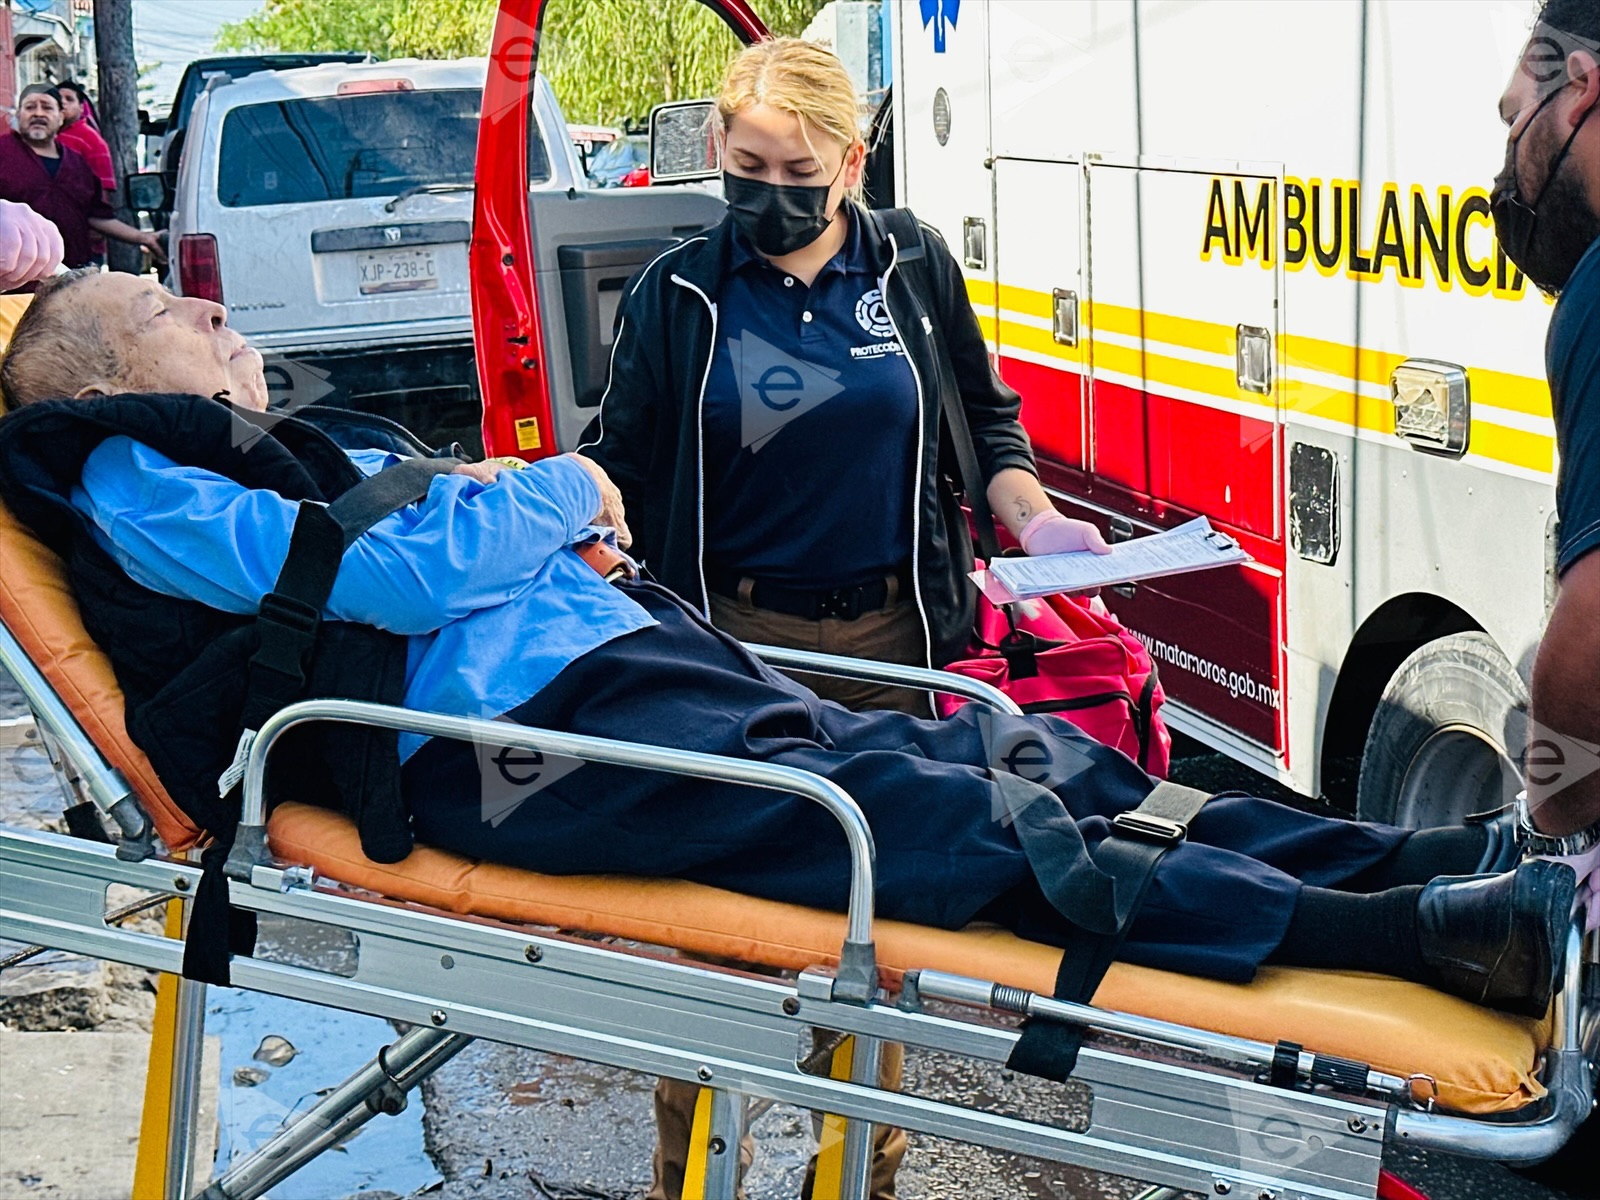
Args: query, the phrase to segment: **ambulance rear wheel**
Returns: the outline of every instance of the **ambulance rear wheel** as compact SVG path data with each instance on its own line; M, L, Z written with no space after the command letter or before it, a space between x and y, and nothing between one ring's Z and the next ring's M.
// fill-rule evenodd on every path
M1497 809L1512 800L1523 784L1515 759L1520 756L1526 724L1527 692L1521 678L1490 637L1477 631L1447 636L1424 645L1405 659L1387 684L1370 725L1359 774L1357 807L1360 818L1414 828L1459 824L1469 814Z

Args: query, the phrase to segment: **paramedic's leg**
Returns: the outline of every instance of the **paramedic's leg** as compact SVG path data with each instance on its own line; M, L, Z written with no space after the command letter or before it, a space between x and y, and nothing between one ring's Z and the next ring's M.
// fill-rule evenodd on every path
M653 1159L653 1182L645 1200L679 1200L682 1193L695 1107L700 1087L695 1083L663 1078L658 1079L653 1100L658 1139ZM872 1200L895 1200L895 1174L906 1151L906 1134L893 1126L874 1126L874 1151L871 1169L870 1194ZM899 1090L903 1066L903 1046L884 1042L879 1078L882 1087ZM747 1131L739 1144L741 1180L754 1157L754 1141ZM809 1159L801 1197L810 1200L816 1169L816 1155Z
M653 1099L657 1138L652 1164L653 1180L644 1200L680 1200L683 1191L696 1105L701 1088L698 1083L658 1077ZM741 1182L754 1157L754 1141L747 1131L739 1141L739 1174ZM742 1182L736 1200L745 1200Z
M851 621L828 619L815 621L744 605L736 600L714 594L710 598L711 624L742 642L771 645L882 662L920 665L924 663L923 633L917 607L909 598ZM933 716L928 693L869 682L808 673L796 677L823 699L833 701L852 711L893 710L924 718Z
M873 1155L870 1172L869 1193L871 1200L896 1200L896 1173L907 1149L907 1137L903 1129L878 1123L873 1130ZM904 1045L884 1041L880 1046L881 1052L879 1082L884 1089L900 1090L903 1073ZM802 1200L813 1200L818 1168L818 1156L814 1153L808 1161L801 1193ZM823 1135L821 1115L813 1113L813 1134L820 1141ZM814 1200L831 1200L826 1196L817 1196Z

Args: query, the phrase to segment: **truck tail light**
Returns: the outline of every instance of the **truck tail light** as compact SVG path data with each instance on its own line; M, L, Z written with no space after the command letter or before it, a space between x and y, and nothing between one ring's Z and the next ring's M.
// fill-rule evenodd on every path
M215 236L208 234L191 234L180 237L178 252L178 263L181 294L223 303L223 296L218 249Z

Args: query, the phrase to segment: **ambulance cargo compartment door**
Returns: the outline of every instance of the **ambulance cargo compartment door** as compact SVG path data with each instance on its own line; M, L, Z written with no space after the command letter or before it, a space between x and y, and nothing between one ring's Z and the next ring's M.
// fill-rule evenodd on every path
M1087 394L1087 335L1083 323L1087 300L1083 248L1083 169L1080 163L1001 158L994 161L996 273L1000 282L990 308L988 296L973 297L986 331L992 314L997 369L1003 380L1023 396L1022 418L1047 483L1082 486L1088 457Z
M1201 717L1281 756L1287 746L1282 704L1285 661L1281 411L1278 362L1279 292L1277 180L1262 174L1126 164L1090 159L1085 178L1088 301L1081 318L1087 348L1088 495L1096 505L1124 515L1122 532L1169 528L1199 514L1240 541L1256 564L1170 578L1106 596L1113 610L1152 645L1168 695ZM1207 266L1219 254L1242 268L1220 273Z

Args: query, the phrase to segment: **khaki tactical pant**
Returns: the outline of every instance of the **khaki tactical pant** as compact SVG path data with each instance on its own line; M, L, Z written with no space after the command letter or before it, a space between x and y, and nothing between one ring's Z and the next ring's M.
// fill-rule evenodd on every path
M653 1182L645 1200L681 1200L694 1112L700 1084L663 1078L658 1080L654 1095L654 1107L658 1136L653 1162ZM870 1200L895 1200L895 1174L908 1146L905 1132L895 1127L875 1124L873 1131L873 1154L870 1172ZM894 1043L883 1043L879 1076L880 1087L899 1089L903 1067L903 1047ZM801 1194L802 1200L838 1200L834 1197L814 1194L816 1159L809 1161ZM754 1158L754 1140L746 1133L739 1145L741 1179ZM736 1200L746 1200L742 1186ZM814 1118L814 1130L821 1122Z

